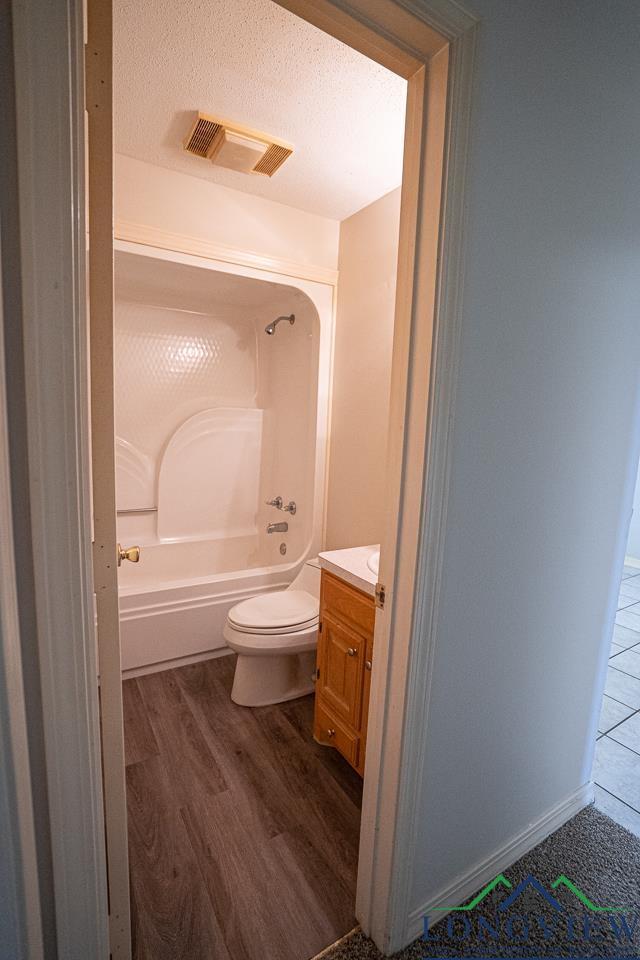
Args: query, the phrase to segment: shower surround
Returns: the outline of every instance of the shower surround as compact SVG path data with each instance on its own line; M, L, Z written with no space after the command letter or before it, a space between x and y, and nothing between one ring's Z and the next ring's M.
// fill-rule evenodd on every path
M323 519L330 363L333 331L333 286L119 241L116 245L115 373L118 536L121 544L142 546L140 564L122 564L119 580L123 671L140 671L213 654L225 646L222 631L228 609L244 597L289 584L306 558L320 550ZM295 517L265 504L277 495L297 503ZM264 327L280 316L294 314L295 324L283 323L269 336ZM287 533L266 534L268 522L287 521Z

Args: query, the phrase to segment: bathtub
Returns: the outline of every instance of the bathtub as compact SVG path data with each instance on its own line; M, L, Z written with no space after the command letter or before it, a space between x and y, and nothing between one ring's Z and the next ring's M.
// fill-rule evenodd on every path
M241 554L253 544L200 541L188 543L160 544L143 546L140 565L128 565L121 574L119 591L122 670L138 672L187 662L222 653L227 648L222 634L229 609L242 600L262 592L286 588L299 571L301 564L241 568L219 572L222 561L238 563Z
M307 558L321 550L324 509L329 388L333 330L333 286L118 240L115 255L116 383L116 454L118 537L123 546L141 545L141 563L123 563L119 573L122 672L141 673L224 653L223 629L230 607L249 596L289 586ZM265 335L265 322L282 313L296 312L295 326L282 325L273 337ZM296 514L280 512L265 502L277 495L297 501ZM267 534L267 523L284 520L290 525L286 534Z

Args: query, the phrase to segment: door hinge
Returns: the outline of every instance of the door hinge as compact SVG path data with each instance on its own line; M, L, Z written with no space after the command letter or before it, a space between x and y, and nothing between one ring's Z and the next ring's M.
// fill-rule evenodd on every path
M384 584L377 582L375 588L375 603L377 608L384 609L386 596L386 588Z
M320 677L320 667L316 668L316 679L319 679Z

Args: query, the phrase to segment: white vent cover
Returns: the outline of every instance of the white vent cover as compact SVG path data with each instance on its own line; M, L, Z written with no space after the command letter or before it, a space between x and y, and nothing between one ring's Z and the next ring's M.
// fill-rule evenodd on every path
M241 172L258 174L271 177L291 154L293 147L270 136L199 112L184 143L185 151L221 166Z

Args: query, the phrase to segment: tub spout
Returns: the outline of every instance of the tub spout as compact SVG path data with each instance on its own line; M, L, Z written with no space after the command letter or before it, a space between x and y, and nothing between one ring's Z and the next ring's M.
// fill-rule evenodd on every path
M288 524L285 520L284 522L270 523L266 527L267 534L278 533L286 533L288 530Z

